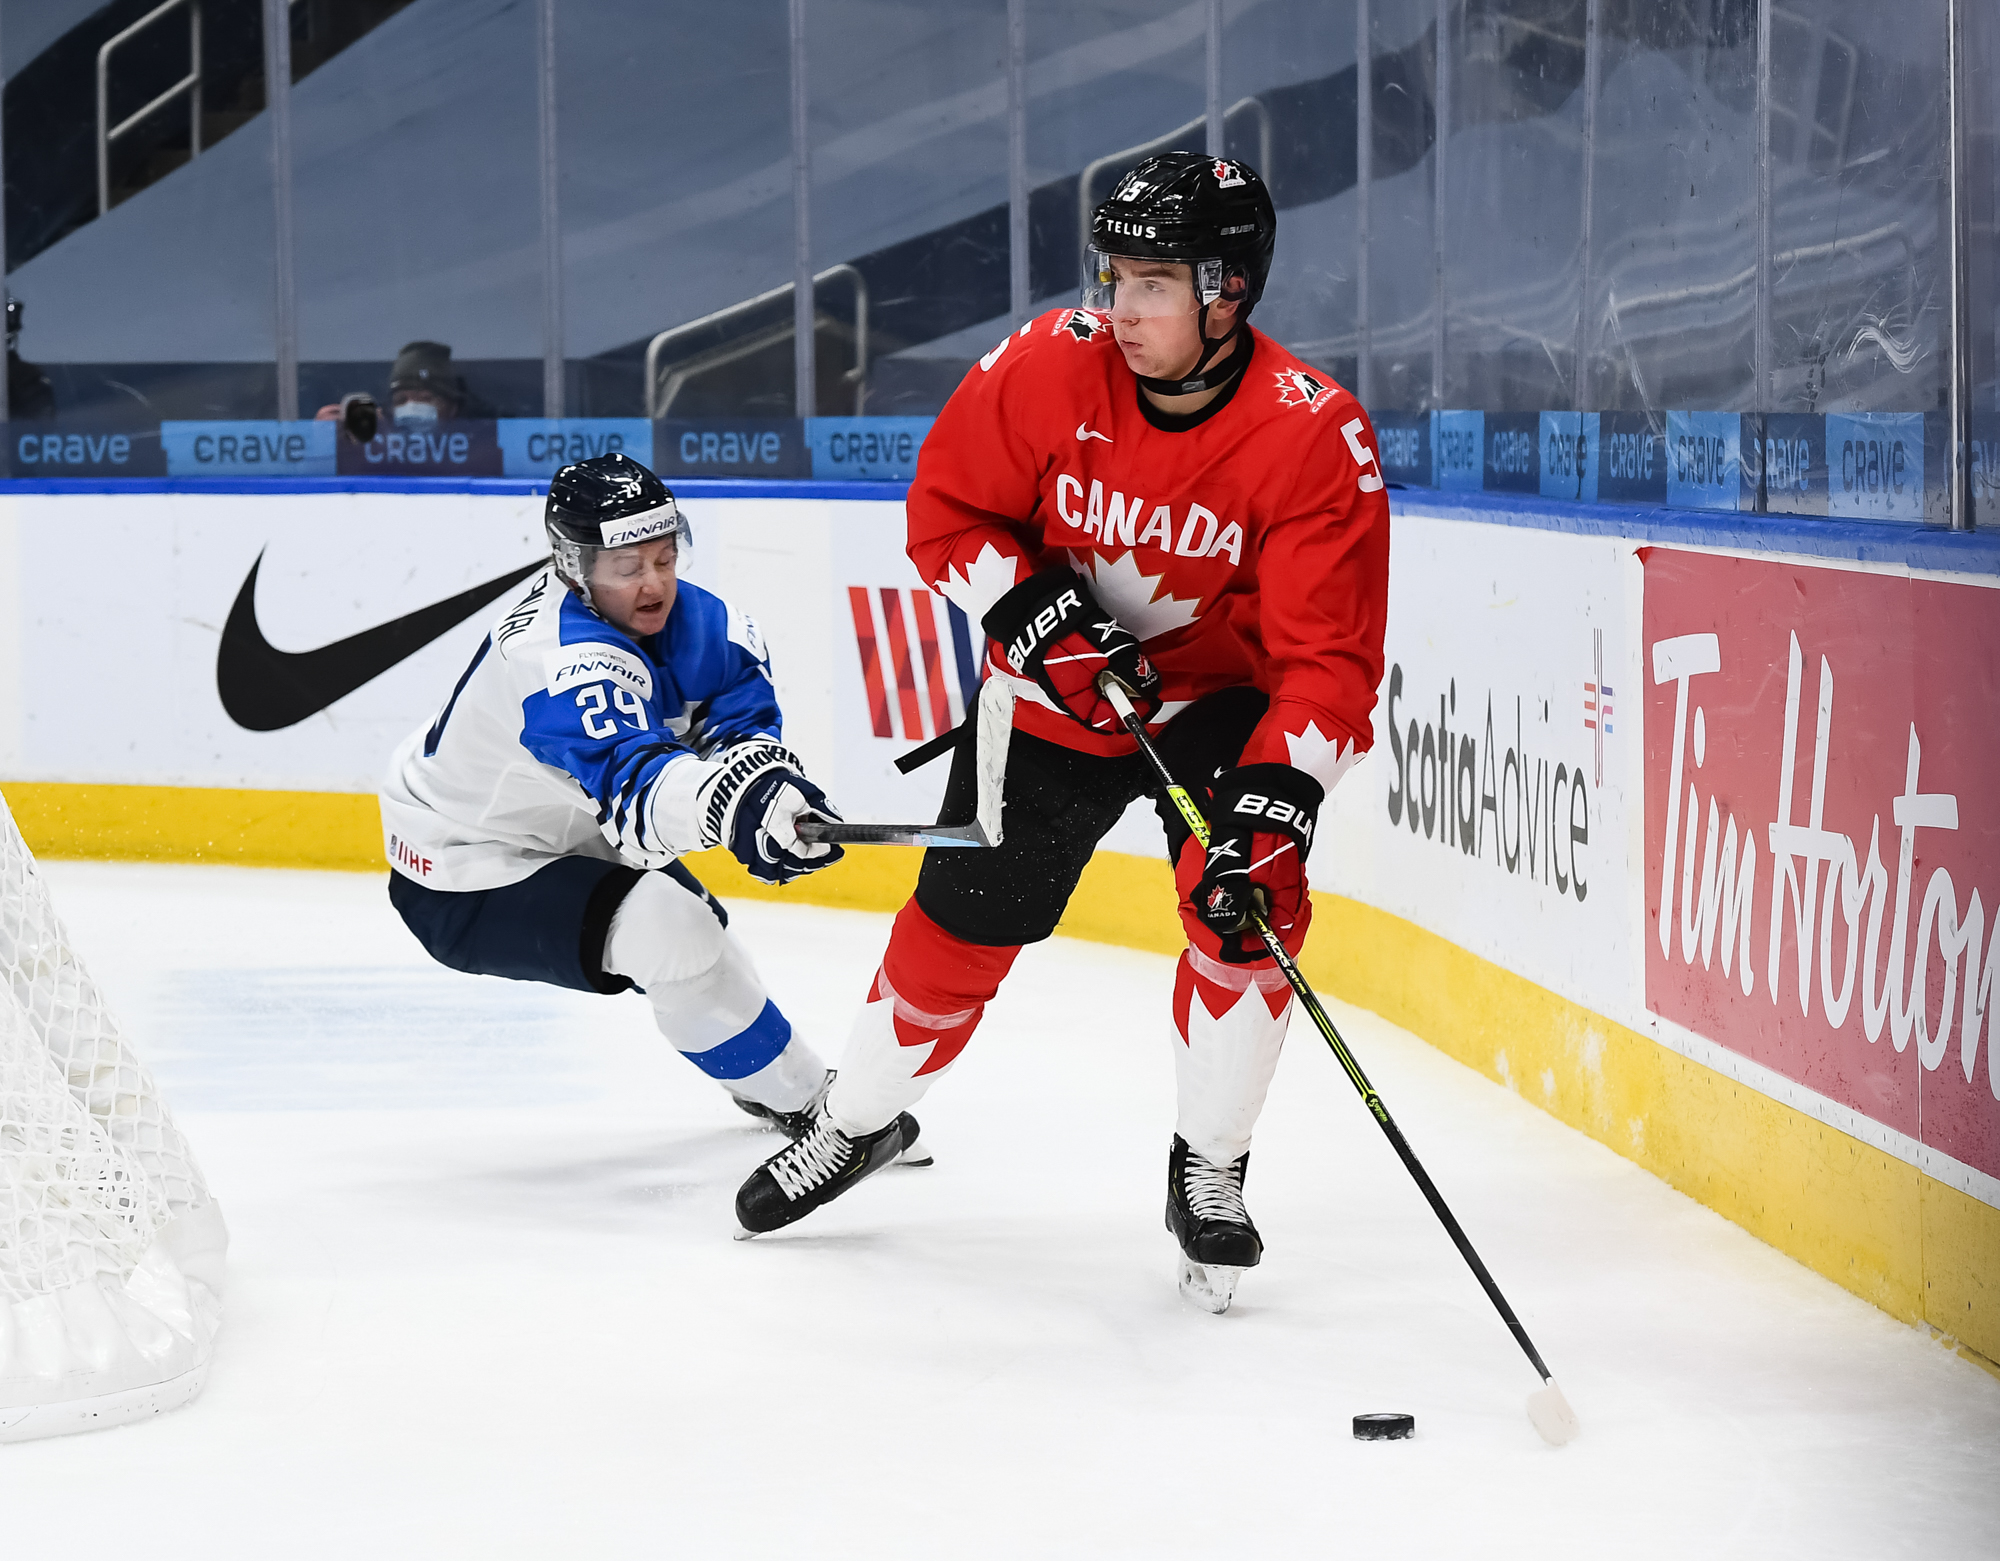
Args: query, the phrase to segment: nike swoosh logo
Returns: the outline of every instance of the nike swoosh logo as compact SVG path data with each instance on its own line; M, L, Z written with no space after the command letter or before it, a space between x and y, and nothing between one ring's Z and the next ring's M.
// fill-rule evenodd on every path
M1092 439L1100 439L1107 443L1114 442L1109 436L1093 430L1089 430L1086 423L1080 423L1075 436L1080 443Z
M237 725L253 732L275 731L294 725L358 689L424 647L546 564L542 558L459 594L317 649L296 653L279 651L267 642L256 618L255 595L262 557L261 551L237 596L223 628L216 665L217 688L224 710Z

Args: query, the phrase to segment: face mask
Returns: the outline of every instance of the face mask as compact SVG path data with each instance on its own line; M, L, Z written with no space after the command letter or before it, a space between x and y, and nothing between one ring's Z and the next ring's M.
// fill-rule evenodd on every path
M398 404L393 408L393 419L399 427L424 427L435 425L439 419L439 409L433 403L412 401Z

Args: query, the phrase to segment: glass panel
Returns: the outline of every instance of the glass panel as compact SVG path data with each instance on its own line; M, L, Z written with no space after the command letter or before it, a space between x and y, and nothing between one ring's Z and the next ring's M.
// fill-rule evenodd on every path
M1656 434L1665 410L1741 411L1753 409L1757 218L1756 13L1754 0L1604 0L1600 99L1596 125L1591 291L1586 323L1593 400L1599 408L1646 412Z
M1156 150L1206 150L1206 7L1200 0L1171 9L1139 0L1028 0L1028 182L1033 193L1031 290L1037 310L1075 301L1080 281L1083 213L1105 199L1119 175Z
M257 0L208 0L203 12L201 97L184 92L135 121L112 141L107 160L109 210L99 215L95 64L99 47L154 8L140 0L94 8L0 0L0 38L5 44L7 292L20 303L18 343L10 333L9 382L14 421L7 447L15 475L147 475L163 471L157 425L162 419L269 418L275 413L273 224L269 122L263 114L262 38ZM107 118L114 128L190 74L190 18L184 7L162 17L111 56Z
M1465 0L1454 13L1449 67L1445 184L1444 294L1446 299L1444 405L1495 412L1530 413L1573 406L1583 154L1584 0Z
M1371 214L1369 235L1370 321L1373 401L1376 408L1418 411L1432 408L1433 293L1436 273L1434 238L1435 185L1433 181L1435 0L1373 0L1371 11L1371 76L1373 109Z
M595 0L589 6L557 5L558 132L569 414L573 416L638 417L647 411L644 371L647 346L660 331L691 324L792 281L793 239L788 18L783 3L705 7L634 0ZM668 340L656 365L671 417L790 417L794 398L789 295L766 307Z
M511 0L460 0L449 6L412 4L319 64L294 87L292 104L301 415L307 417L351 392L369 392L392 414L391 400L434 405L443 421L539 416L542 408L542 279L534 6ZM499 472L499 454L488 426L436 464L440 469ZM398 466L387 444L371 448L370 471Z
M846 274L819 289L817 400L821 415L934 415L976 358L1004 331L1008 302L1006 0L963 0L946 7L916 0L814 0L807 13L812 143L812 237L815 272L850 265L865 284L869 368L865 385L857 378L853 276ZM969 327L982 327L978 346L961 345L954 339Z
M1175 147L1205 150L1206 5L1199 0L1170 9L1142 0L1026 0L1026 169L1030 198L1030 312L1078 302L1081 281L1080 209L1104 199L1117 176L1152 151ZM898 354L899 362L882 364L873 410L931 411L1009 328L1006 292L1005 5L978 11L977 32L995 65L989 91L997 104L995 162L978 161L964 175L983 184L992 169L997 229L992 251L974 244L996 266L994 286L982 288L989 314Z
M1275 0L1234 12L1224 32L1222 63L1228 151L1256 166L1267 180L1280 215L1277 246L1266 292L1253 317L1257 327L1352 390L1356 383L1355 287L1358 251L1355 180L1355 8L1353 0Z
M1949 321L1948 177L1945 0L1903 0L1891 7L1874 0L1789 0L1773 9L1771 146L1774 412L1922 412L1944 405Z
M1969 324L1971 411L1970 469L1975 523L1982 528L2000 526L2000 13L1987 6L1964 6L1963 17L1967 98L1965 147L1969 261Z

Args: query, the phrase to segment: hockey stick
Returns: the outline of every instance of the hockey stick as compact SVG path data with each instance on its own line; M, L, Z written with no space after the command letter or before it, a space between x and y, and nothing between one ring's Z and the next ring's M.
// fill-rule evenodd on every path
M977 791L974 822L965 825L852 823L814 818L802 819L797 826L798 838L809 843L862 844L961 848L997 847L1002 842L1002 810L1004 775L1011 736L1014 695L1012 686L999 678L988 678L981 687L973 719Z
M1577 1436L1581 1425L1528 1335L1380 1097L1282 943L1263 916L1253 913L1252 922L1272 957L1374 1117L1514 1337L1545 1384L1527 1397L1527 1413L1538 1432L1552 1445L1562 1445ZM1206 847L1210 837L1209 826L1187 791L1176 782L1133 707L1123 686L1107 673L1100 680L1101 689L1144 754L1197 841Z

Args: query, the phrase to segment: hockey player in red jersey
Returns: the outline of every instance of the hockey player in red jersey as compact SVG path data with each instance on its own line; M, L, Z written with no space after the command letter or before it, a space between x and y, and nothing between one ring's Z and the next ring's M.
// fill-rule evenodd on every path
M986 627L991 676L1013 679L1019 698L1005 781L1004 843L995 850L930 851L872 983L815 1130L768 1161L739 1191L737 1215L750 1233L790 1224L893 1157L896 1120L960 1054L1022 945L1050 936L1096 844L1152 779L1098 685L1107 671L1126 687L1177 775L1203 784L1214 836L1205 854L1171 807L1158 798L1187 936L1171 1000L1179 1118L1168 1161L1167 1224L1182 1245L1182 1291L1216 1311L1263 1249L1242 1197L1248 1150L1289 1019L1292 994L1247 919L1254 906L1296 953L1311 921L1305 865L1323 796L1370 746L1386 613L1389 512L1370 422L1351 394L1245 323L1268 277L1277 222L1261 178L1241 162L1168 152L1121 179L1094 217L1083 307L1053 310L1002 341L966 376L925 441L907 503L910 557L933 586ZM942 821L972 816L974 760L969 739L956 752Z

